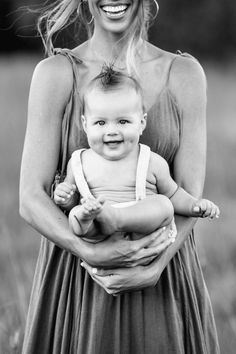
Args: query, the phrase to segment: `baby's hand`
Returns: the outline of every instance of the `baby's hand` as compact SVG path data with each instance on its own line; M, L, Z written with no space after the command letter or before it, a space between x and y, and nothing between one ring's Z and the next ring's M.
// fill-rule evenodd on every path
M67 182L61 182L63 183L59 183L55 189L54 194L54 202L58 205L67 205L71 200L74 195L76 189L76 185L75 184L71 184Z
M204 218L208 217L211 219L215 218L219 218L220 214L220 211L217 205L216 205L212 202L210 200L204 199L199 199L193 206L193 212L196 217L200 217Z

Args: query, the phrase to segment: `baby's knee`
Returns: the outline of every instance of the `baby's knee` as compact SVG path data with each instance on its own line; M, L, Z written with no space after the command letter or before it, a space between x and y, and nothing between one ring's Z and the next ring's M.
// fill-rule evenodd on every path
M79 221L78 212L78 208L79 210L80 206L74 206L76 207L72 208L68 216L69 227L71 231L77 235L81 234L80 233Z
M173 205L168 197L167 197L163 195L158 195L158 200L160 204L161 209L163 214L164 222L165 225L167 225L172 221L174 214L174 210Z

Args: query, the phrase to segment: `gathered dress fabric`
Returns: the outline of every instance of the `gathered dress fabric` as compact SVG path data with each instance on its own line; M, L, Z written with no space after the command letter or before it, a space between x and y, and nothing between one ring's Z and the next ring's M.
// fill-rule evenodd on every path
M80 266L81 259L62 249L42 236L41 244L34 279L28 313L22 354L219 354L219 348L215 324L211 304L198 259L193 231L183 245L166 267L156 285L142 290L125 293L115 297L106 293L104 289L94 282L85 269ZM176 54L167 66L165 84L148 113L147 126L141 138L141 143L145 144L168 161L170 168L179 146L182 126L182 111L168 85L172 65L177 57L184 54ZM88 148L87 140L80 121L81 104L79 83L83 81L83 76L86 70L86 63L81 60L70 50L58 49L54 55L64 55L72 65L74 81L72 92L64 113L62 124L61 153L59 168L64 172L69 158L75 149ZM188 60L194 60L190 55Z

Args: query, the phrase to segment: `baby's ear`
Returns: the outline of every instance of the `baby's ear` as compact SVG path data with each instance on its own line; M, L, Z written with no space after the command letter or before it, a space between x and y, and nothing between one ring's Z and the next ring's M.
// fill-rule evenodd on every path
M84 131L85 131L86 134L87 131L87 124L86 117L83 115L81 115L81 119Z
M141 133L140 134L142 134L142 133L145 129L146 127L147 117L147 113L144 113L142 118L141 119Z

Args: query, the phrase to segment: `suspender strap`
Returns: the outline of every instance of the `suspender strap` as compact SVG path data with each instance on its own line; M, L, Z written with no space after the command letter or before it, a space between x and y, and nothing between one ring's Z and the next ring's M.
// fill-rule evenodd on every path
M81 196L85 198L92 197L92 195L90 191L83 172L81 157L82 152L87 149L79 149L81 150L77 150L72 153L71 160L72 171L75 179L76 185Z
M146 145L140 144L140 149L137 167L136 178L136 201L143 199L146 197L146 181L150 158L150 148Z
M150 149L147 145L140 144L140 148L137 167L136 176L136 201L146 198L146 181L150 158ZM91 197L92 195L90 191L84 175L83 170L81 156L82 152L86 149L81 149L73 152L71 159L71 164L72 170L78 190L81 196L86 198L87 197Z

